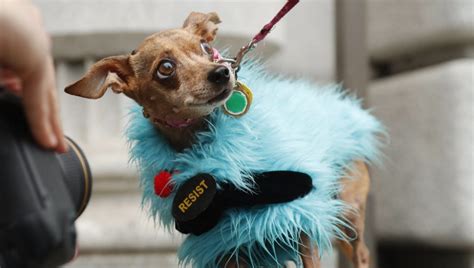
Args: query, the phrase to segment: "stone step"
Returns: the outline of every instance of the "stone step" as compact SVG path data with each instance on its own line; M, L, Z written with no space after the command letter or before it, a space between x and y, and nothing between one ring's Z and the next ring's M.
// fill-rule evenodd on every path
M129 253L107 254L89 254L80 256L79 258L64 266L64 268L178 268L179 266L177 262L176 254L173 252L163 252L161 253ZM337 268L335 257L325 257L322 262L321 267L326 268ZM286 268L295 268L296 266L291 262Z
M81 251L86 253L93 252L136 252L143 251L147 252L154 251L175 251L183 237L174 231L172 236L162 228L156 226L141 208L141 201L139 193L131 190L127 192L116 192L112 193L102 192L94 192L88 207L78 220L77 225L79 236L79 244Z
M248 43L250 36L260 29L281 7L281 3L277 1L243 2L225 2L216 0L206 1L172 1L162 0L146 1L120 0L111 5L109 0L82 0L74 1L34 0L42 12L46 28L52 35L54 58L71 59L76 59L89 56L103 57L109 55L129 53L149 34L167 29L180 27L191 11L209 12L214 11L218 13L223 22L218 38L227 46L232 41L239 44L234 51L244 44ZM285 40L284 31L276 31L267 37L266 44L267 53L273 54ZM242 17L245 13L245 23L242 23ZM254 31L249 34L249 28Z
M471 43L474 38L474 1L469 0L369 0L367 17L368 25L368 44L371 57L377 60L392 58L411 52L411 53L422 52L432 47L444 47L464 43Z
M474 163L473 155L474 149L474 59L465 59L457 60L408 73L404 73L370 84L369 101L375 115L387 126L391 142L384 151L388 157L384 168L374 170L374 189L376 204L377 233L380 239L391 241L411 241L435 246L472 249L474 242L473 228L474 224L474 189L473 185Z
M77 259L69 264L65 265L64 268L178 268L178 264L176 258L175 253L169 252L163 252L161 253L128 253L106 254L101 254L99 253L82 255Z

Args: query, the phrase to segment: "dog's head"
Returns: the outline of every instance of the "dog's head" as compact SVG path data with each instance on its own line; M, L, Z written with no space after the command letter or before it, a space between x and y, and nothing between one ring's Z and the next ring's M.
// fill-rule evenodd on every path
M217 14L212 12L207 14L193 12L186 19L182 28L169 30L157 33L146 38L140 46L130 54L110 57L101 60L92 66L88 72L82 79L67 87L65 91L70 94L93 99L100 98L108 88L117 93L123 93L144 107L145 115L158 124L177 127L184 126L199 118L208 115L218 106L222 105L230 95L235 82L234 74L229 65L217 63L213 60L214 50L210 44L215 38L220 20Z

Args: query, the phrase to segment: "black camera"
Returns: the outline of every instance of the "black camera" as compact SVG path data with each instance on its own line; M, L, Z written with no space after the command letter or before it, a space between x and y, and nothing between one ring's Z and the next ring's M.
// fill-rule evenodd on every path
M0 268L35 267L56 267L69 261L74 257L76 245L76 236L75 221L85 209L90 198L92 183L91 173L86 158L80 148L68 137L69 152L63 154L59 154L41 148L34 142L25 118L19 99L0 88Z

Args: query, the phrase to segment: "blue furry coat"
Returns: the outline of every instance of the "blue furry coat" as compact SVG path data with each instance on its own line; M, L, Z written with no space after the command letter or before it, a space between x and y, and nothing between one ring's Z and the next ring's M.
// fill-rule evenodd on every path
M198 173L211 173L219 183L224 181L242 189L252 189L252 173L275 170L287 170L304 172L312 176L313 190L304 197L287 203L262 206L249 209L231 209L226 211L218 224L211 230L199 236L188 235L180 248L178 255L181 264L200 268L217 267L224 257L241 256L247 260L252 267L280 267L288 260L298 261L298 242L301 231L306 233L319 249L320 253L330 249L332 239L345 237L339 227L346 225L342 215L348 206L336 198L339 188L339 181L354 160L361 159L368 163L378 159L378 134L382 128L377 120L361 108L360 101L337 86L320 87L305 81L284 79L268 75L257 65L246 63L239 72L239 79L250 87L254 94L253 104L248 113L240 118L229 117L218 108L209 118L209 130L198 133L194 146L181 152L175 152L148 120L142 116L140 106L133 107L127 135L131 148L131 158L139 167L144 204L149 208L153 217L171 230L174 226L171 210L174 193L164 199L154 194L154 175L161 170L179 170L180 174L174 175L172 179L177 188L185 181Z

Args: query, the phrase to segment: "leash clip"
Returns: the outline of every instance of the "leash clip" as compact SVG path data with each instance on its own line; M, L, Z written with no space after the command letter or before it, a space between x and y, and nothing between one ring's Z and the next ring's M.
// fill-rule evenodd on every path
M280 10L273 19L262 28L257 35L255 35L252 39L246 46L242 47L235 58L235 62L231 65L235 73L239 72L241 62L246 54L256 47L256 44L264 39L273 29L280 19L284 17L291 9L295 7L295 5L299 3L299 0L287 0L286 4Z
M237 55L234 59L234 61L231 65L235 72L236 73L239 71L241 62L246 54L256 47L256 43L253 38L247 45L242 47L239 51Z

